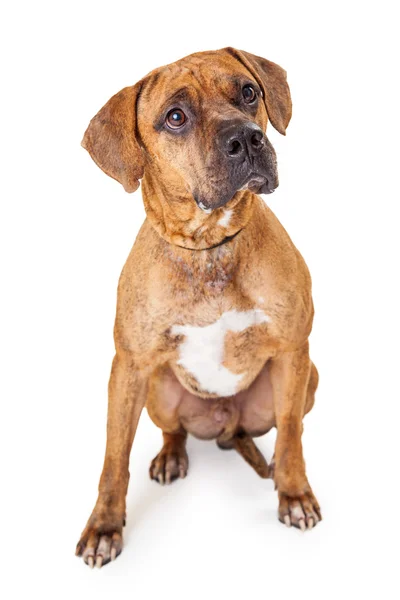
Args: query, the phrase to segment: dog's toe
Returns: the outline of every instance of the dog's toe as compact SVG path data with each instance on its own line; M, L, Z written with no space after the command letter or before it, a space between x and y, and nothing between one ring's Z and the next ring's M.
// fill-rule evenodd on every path
M154 458L150 466L150 478L156 481L162 485L170 483L177 479L186 477L188 468L188 459L186 451L183 449L179 452L169 452L163 448L159 454Z
M118 532L114 532L109 535L101 534L99 529L93 528L85 531L77 545L76 550L76 555L81 556L86 564L91 568L95 567L100 568L116 558L122 552L122 535Z
M308 529L312 529L322 518L319 505L315 497L311 491L307 493L293 498L280 493L279 496L279 520L289 527L293 526L305 531Z

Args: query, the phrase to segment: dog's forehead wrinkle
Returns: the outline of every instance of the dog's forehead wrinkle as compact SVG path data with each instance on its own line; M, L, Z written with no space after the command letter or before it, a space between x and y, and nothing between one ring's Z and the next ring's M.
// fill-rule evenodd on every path
M163 102L164 106L172 103L175 102L191 100L190 86L184 86L174 91L167 96Z
M201 90L207 89L208 94L222 92L224 93L236 91L240 88L244 79L252 79L247 71L244 72L238 71L230 75L226 74L226 63L221 56L216 53L212 53L213 65L213 69L205 68L210 66L210 54L202 55L195 57L189 56L176 63L169 65L163 69L165 75L169 86L180 85L179 82L184 82L184 85L190 85Z

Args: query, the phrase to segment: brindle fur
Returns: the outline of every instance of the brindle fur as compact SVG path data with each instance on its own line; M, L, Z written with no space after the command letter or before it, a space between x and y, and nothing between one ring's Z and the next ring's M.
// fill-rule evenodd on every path
M308 342L313 316L310 275L305 263L276 216L254 192L235 188L241 176L224 159L216 141L226 122L252 121L265 131L268 121L283 135L291 118L291 100L285 72L277 64L230 47L220 51L195 54L152 72L134 86L122 90L107 103L92 120L82 142L98 165L131 192L136 190L142 178L142 193L147 216L120 276L114 335L116 350L110 378L106 453L97 502L76 549L88 564L101 566L121 552L128 476L129 455L141 412L146 405L151 419L163 430L164 446L151 465L150 476L163 483L186 475L188 460L185 447L187 431L204 439L217 439L221 447L235 447L262 477L273 476L279 497L279 519L289 525L313 527L322 516L306 476L301 441L303 415L312 408L319 375L309 357ZM224 365L233 373L244 374L236 395L222 398L201 388L196 378L177 363L182 336L173 334L174 324L208 326L229 310L245 311L259 307L270 320L238 332L227 331L224 344ZM178 102L189 104L193 122L190 129L182 135L164 131L165 111ZM269 467L251 439L277 426L277 438L273 465ZM258 85L263 96L255 107L242 106L237 100L238 91L246 80ZM277 182L275 153L267 140L265 150L259 160ZM218 224L228 208L232 212L228 225ZM195 201L200 200L212 213L201 211Z

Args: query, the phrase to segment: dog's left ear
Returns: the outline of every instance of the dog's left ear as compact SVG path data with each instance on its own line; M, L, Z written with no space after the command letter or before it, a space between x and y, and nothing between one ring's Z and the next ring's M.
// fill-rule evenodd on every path
M143 177L144 171L144 160L142 152L136 137L136 106L142 85L141 81L133 86L124 88L109 100L90 122L82 141L82 145L89 153L96 164L108 175L121 183L126 192L135 192L139 186L139 179Z
M292 113L292 105L289 86L286 77L286 71L275 63L247 52L228 47L224 49L241 62L252 74L261 88L263 93L264 101L268 116L274 128L283 135L286 135L286 129L290 121Z

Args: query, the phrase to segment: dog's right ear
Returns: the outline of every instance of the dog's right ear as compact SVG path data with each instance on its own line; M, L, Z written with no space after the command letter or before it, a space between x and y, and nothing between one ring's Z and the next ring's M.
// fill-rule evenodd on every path
M126 192L135 192L139 186L139 179L143 177L144 171L144 160L142 151L137 140L137 127L136 122L137 102L142 85L141 81L134 85L123 89L111 98L90 122L82 141L82 146L87 150L94 161L105 173L122 184Z

